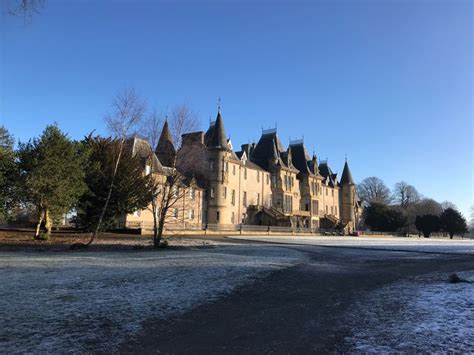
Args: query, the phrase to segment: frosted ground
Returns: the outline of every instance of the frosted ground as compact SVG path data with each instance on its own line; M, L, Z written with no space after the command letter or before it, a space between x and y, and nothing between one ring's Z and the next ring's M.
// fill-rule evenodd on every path
M372 293L362 302L355 303L354 310L350 317L350 326L354 331L353 335L346 339L356 353L472 353L474 346L474 271L458 273L463 277L472 283L447 284L448 274L435 274L422 276L384 287ZM398 312L389 312L393 310Z
M87 352L93 349L100 352L111 352L121 339L140 330L140 322L149 317L162 318L184 312L199 304L212 301L230 292L237 287L263 276L269 272L293 265L305 259L304 254L294 250L269 246L228 246L215 248L160 252L140 251L117 252L39 253L0 252L0 278L2 285L0 289L0 353L16 353Z
M350 237L346 236L342 237L296 236L273 236L233 236L228 238L251 241L258 241L287 244L345 247L353 247L369 249L390 250L416 252L442 253L465 254L474 254L474 239L454 240L429 238L415 238L385 237L381 238L367 237Z

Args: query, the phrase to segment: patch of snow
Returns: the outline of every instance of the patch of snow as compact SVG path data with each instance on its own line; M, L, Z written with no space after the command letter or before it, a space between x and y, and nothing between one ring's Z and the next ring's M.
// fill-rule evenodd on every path
M468 353L474 350L474 283L463 283L451 284L447 282L449 274L430 274L384 287L372 293L368 297L358 301L350 316L348 323L353 332L352 336L346 338L346 342L351 346L353 351L361 353ZM474 271L457 273L462 277L474 282Z
M95 351L102 352L112 352L116 344L128 334L138 332L142 321L150 317L163 318L184 312L199 304L212 301L240 286L271 271L291 266L301 261L305 255L296 251L271 246L233 245L202 250L168 251L91 252L67 253L26 253L0 252L0 353L63 353L67 352L78 353Z
M324 246L349 247L403 251L439 253L474 254L474 240L451 240L419 238L383 237L379 238L375 237L351 237L347 236L341 237L334 236L332 237L310 236L230 236L227 238L254 241L258 241L288 244Z

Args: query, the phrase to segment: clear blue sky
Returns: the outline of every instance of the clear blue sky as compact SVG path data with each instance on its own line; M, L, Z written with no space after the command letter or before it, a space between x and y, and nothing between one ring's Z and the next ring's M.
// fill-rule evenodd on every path
M310 151L314 148L320 158L328 158L333 170L341 173L346 151L354 178L359 181L368 176L379 176L391 188L396 181L404 180L412 184L422 193L439 201L451 200L466 214L473 203L473 4L470 0L422 1L246 1L65 1L46 0L44 11L25 26L21 18L1 15L0 121L21 141L40 134L47 124L55 121L74 138L80 138L93 129L106 135L103 118L115 93L125 85L132 84L151 104L165 109L187 100L199 114L205 130L210 116L215 117L217 97L221 96L225 127L235 146L260 138L261 126L268 128L277 124L282 142L303 137Z

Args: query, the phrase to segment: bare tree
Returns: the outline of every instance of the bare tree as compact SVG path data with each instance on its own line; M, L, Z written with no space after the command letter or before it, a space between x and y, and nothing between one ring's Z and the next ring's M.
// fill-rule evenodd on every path
M376 177L368 177L361 182L357 185L357 189L358 195L363 202L368 203L376 202L377 203L389 204L391 200L391 196L389 188L385 184L380 178Z
M140 98L133 87L126 87L118 93L113 100L112 109L110 113L106 115L105 120L108 127L113 136L119 141L119 147L115 163L114 169L109 188L107 197L103 207L96 227L88 244L89 245L97 238L103 219L108 207L114 186L116 176L123 150L125 141L130 131L140 123L146 110L146 104L144 100Z
M159 247L166 224L170 222L170 218L175 218L174 214L177 206L185 207L189 205L189 200L193 200L196 196L195 181L192 177L185 174L182 169L178 168L177 160L179 159L198 164L194 150L181 149L176 153L175 149L171 148L159 152L159 156L165 165L162 173L156 173L150 187L150 193L152 197L150 209L153 215L153 243L155 248ZM182 134L196 130L199 125L197 116L191 108L186 104L182 104L175 107L169 120L155 109L148 115L141 129L142 135L146 137L152 147L157 148L159 144L159 139L169 139L166 143L175 146L181 146ZM161 130L168 130L168 120L171 133L171 137ZM150 152L150 159L156 159L155 152Z
M199 119L197 114L191 107L188 103L182 103L177 105L172 109L171 114L169 120L171 132L175 146L178 150L181 146L182 140L182 134L197 131L199 128Z
M7 13L14 16L22 16L25 21L29 21L35 14L39 14L43 8L46 0L6 0L6 5Z
M450 208L457 211L458 210L456 205L455 204L451 202L446 200L446 201L441 202L441 204L440 204L443 210L448 210L446 209Z
M402 181L395 184L393 191L392 198L402 209L405 209L412 205L416 203L421 199L420 195L416 189L416 188L409 184L404 181Z

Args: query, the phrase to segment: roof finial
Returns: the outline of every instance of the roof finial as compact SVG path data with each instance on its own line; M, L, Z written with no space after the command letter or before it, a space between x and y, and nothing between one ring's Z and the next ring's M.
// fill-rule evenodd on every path
M347 162L347 153L345 153L345 162Z
M221 98L219 95L218 100L218 111L220 114L221 110Z

